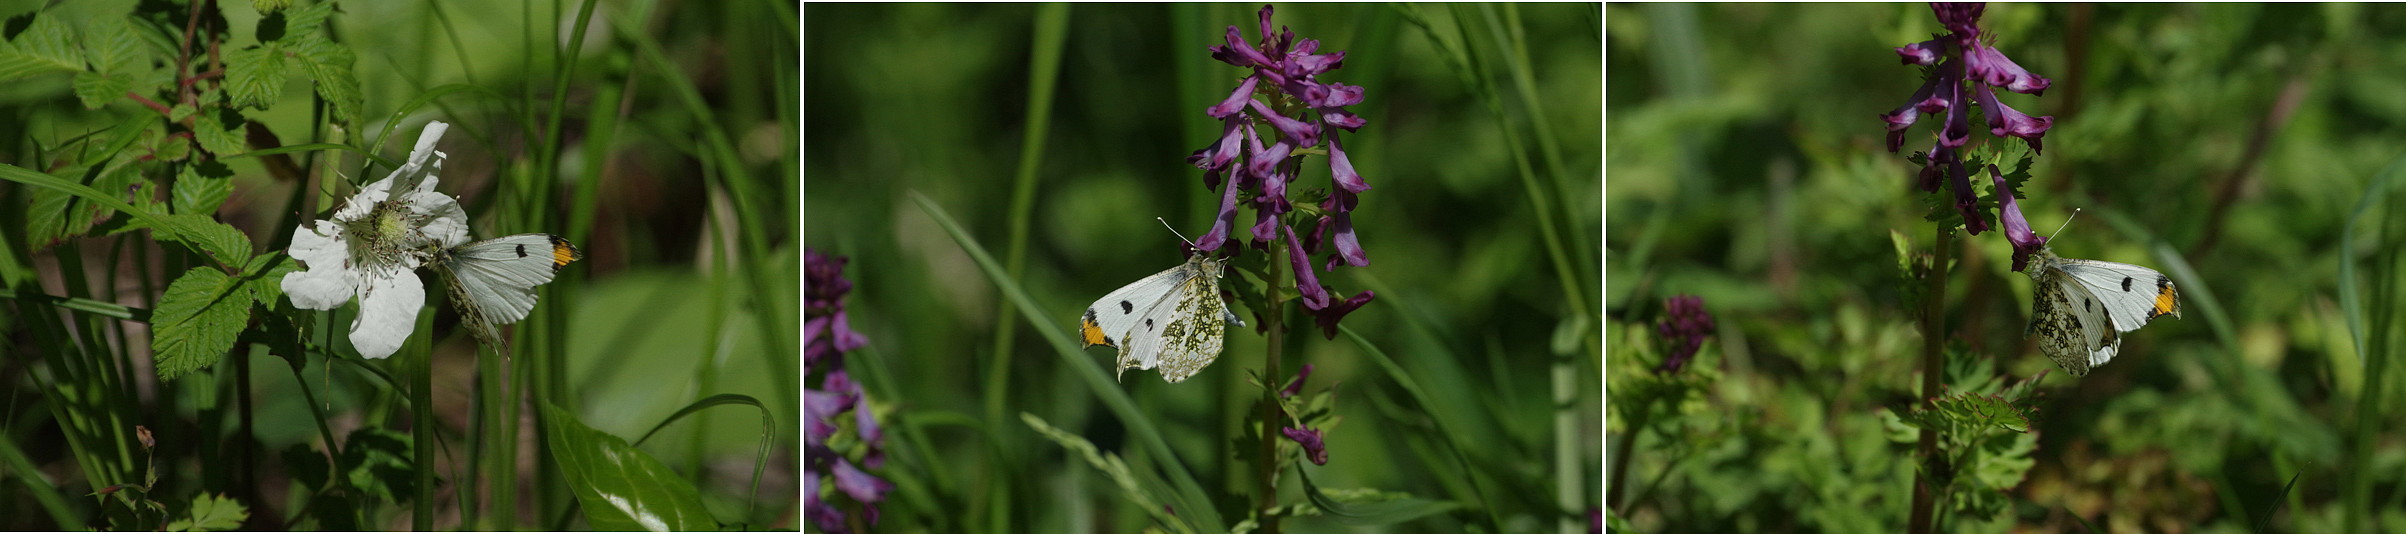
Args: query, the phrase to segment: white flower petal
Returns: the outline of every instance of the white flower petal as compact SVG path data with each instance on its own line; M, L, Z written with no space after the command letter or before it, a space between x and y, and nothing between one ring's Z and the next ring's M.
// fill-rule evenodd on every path
M388 192L391 186L391 178L369 184L344 203L333 216L335 220L348 221L357 220L365 216L372 211L375 205L389 198Z
M415 272L410 270L397 270L392 273L366 273L366 282L359 294L360 311L351 328L349 337L353 345L365 358L379 359L391 356L411 334L424 299L423 287Z
M283 290L297 308L322 310L335 308L352 299L357 275L347 267L348 251L339 227L328 221L316 221L317 229L297 228L289 253L293 258L302 262L307 270L288 273L282 280Z
M451 248L469 241L468 217L455 198L443 194L428 191L411 194L405 199L413 215L424 217L425 224L414 230L418 236L443 248Z
M383 184L390 190L396 190L404 193L413 192L431 192L439 180L437 176L447 155L433 149L448 128L447 124L437 121L428 124L422 131L421 135L406 162L377 184Z

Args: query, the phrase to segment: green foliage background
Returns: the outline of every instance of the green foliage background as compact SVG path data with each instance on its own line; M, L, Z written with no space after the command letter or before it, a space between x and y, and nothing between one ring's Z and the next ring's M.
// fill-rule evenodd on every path
M2051 372L2037 388L2034 463L2004 494L2011 504L1994 518L1951 517L1941 531L2074 530L2084 522L2115 531L2394 531L2406 528L2406 462L2398 372L2381 373L2394 331L2401 198L2374 181L2405 154L2406 93L2394 90L2406 68L2406 9L2356 4L2067 5L1990 4L1982 34L2026 69L2055 81L2043 96L2001 95L2010 106L2056 119L2020 206L2042 234L2083 211L2050 245L2064 256L2144 264L2171 274L2181 291L2185 315L2126 335L2121 355L2082 379ZM1919 329L1891 229L1925 255L1933 240L1908 161L1883 149L1881 114L1903 103L1922 80L1890 50L1942 31L1925 4L1712 5L1653 4L1607 6L1607 304L1624 311L1611 361L1615 414L1656 356L1648 326L1669 294L1703 295L1721 328L1701 359L1704 386L1636 445L1627 489L1640 495L1616 517L1639 531L1900 531L1911 499L1912 445L1885 439L1884 413L1917 400ZM2054 367L2021 334L2029 308L2029 279L2010 269L2010 247L1999 233L1962 238L1944 300L1951 357L2025 379ZM1905 151L1926 150L1938 117L1928 117L1908 135ZM1630 423L1614 417L1615 444Z
M1108 371L1112 356L1102 348L1061 359L1028 323L1069 330L1087 303L1119 286L1180 263L1179 242L1155 217L1195 239L1208 229L1218 198L1182 158L1219 134L1219 123L1202 114L1247 73L1207 56L1232 24L1253 40L1260 4L1076 5L1067 8L1050 127L1029 133L1030 64L1044 53L1040 7L1028 5L805 5L805 243L824 253L850 256L850 323L871 341L844 364L865 386L895 440L884 475L901 487L884 507L883 527L901 531L1133 531L1160 519L1079 451L1075 438L1142 468L1162 462L1106 404L1073 364ZM1568 376L1598 377L1594 356L1554 357L1566 338L1577 354L1594 354L1595 312L1572 306L1539 229L1541 216L1556 218L1579 302L1596 303L1601 183L1595 179L1600 114L1599 5L1277 5L1274 23L1346 54L1343 67L1320 78L1366 88L1367 102L1349 108L1370 122L1343 140L1353 163L1371 185L1354 217L1372 264L1322 279L1346 293L1375 289L1378 299L1343 321L1415 378L1434 405L1423 405L1360 346L1341 336L1332 341L1297 314L1280 384L1303 362L1316 365L1307 390L1337 386L1327 466L1305 466L1314 484L1357 502L1385 499L1372 489L1465 506L1395 526L1401 531L1585 528L1585 506L1557 506L1558 481L1597 501L1600 392L1591 380L1571 380L1570 426L1557 426L1549 368L1560 362ZM1155 372L1132 372L1108 389L1125 391L1232 524L1251 506L1253 467L1237 458L1261 366L1266 341L1249 328L1231 328L1220 360L1187 382L1166 385ZM1000 263L1015 236L1025 241L1025 264L1016 280L1041 314L1020 313L914 194L924 196ZM1010 207L1023 140L1042 135L1024 234L1015 235ZM1346 523L1299 503L1289 531L1328 531ZM1325 160L1312 158L1295 185L1328 187ZM1281 502L1301 503L1304 490L1290 471ZM1249 250L1232 265L1258 271L1266 255ZM997 349L997 329L1017 330L1004 360ZM1065 433L1040 434L1023 412ZM1511 77L1512 68L1533 73L1525 87ZM1556 464L1557 450L1572 453L1567 470ZM1475 69L1448 50L1479 57ZM1466 443L1459 462L1449 440Z

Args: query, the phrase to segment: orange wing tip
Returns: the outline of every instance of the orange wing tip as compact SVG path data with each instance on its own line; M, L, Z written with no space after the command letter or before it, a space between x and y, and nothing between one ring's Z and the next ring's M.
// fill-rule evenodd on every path
M556 236L549 236L552 246L552 261L555 269L562 268L568 264L584 257L583 253L563 238Z
M2173 287L2167 285L2160 288L2154 304L2153 314L2158 316L2167 315L2180 316L2177 292Z
M1079 330L1081 342L1085 348L1097 345L1116 346L1101 329L1099 325L1093 318L1091 310L1081 319Z

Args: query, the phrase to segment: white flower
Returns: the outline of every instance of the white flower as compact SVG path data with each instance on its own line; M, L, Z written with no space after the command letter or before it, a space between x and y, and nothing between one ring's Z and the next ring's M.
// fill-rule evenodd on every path
M449 125L432 121L423 131L406 164L383 179L366 186L335 212L332 220L318 220L297 229L288 253L307 268L283 277L282 288L295 307L324 310L336 308L356 297L361 307L350 329L349 339L362 356L372 359L390 357L410 335L424 300L424 287L414 271L428 260L434 250L458 245L468 240L467 215L454 198L434 192L444 155L433 148Z

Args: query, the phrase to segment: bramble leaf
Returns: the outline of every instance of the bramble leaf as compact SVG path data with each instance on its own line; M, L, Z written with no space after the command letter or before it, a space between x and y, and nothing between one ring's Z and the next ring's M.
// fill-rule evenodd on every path
M222 163L211 161L184 165L173 187L171 205L173 213L206 215L214 213L228 198L232 190L230 179L233 171Z
M247 508L238 501L229 497L211 495L207 493L195 494L187 518L179 519L164 526L161 530L184 532L230 531L239 528L249 514Z
M285 51L274 42L261 45L224 53L226 66L226 88L230 103L234 107L246 107L265 108L276 102L287 76L284 63Z
M200 266L189 270L172 282L160 298L152 319L154 356L160 381L173 380L193 371L214 365L232 348L240 331L248 321L253 300L247 287L214 267Z
M83 71L82 55L76 48L72 27L50 16L41 16L37 13L27 13L19 18L32 18L25 28L6 43L0 45L0 82L55 73ZM11 18L11 26L18 18Z

